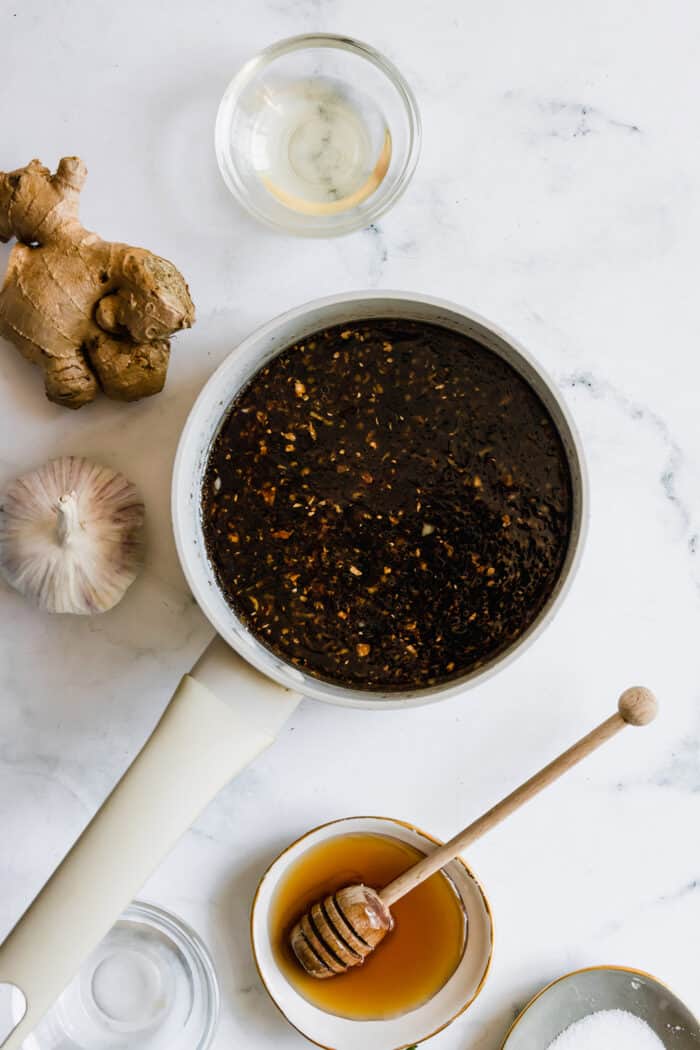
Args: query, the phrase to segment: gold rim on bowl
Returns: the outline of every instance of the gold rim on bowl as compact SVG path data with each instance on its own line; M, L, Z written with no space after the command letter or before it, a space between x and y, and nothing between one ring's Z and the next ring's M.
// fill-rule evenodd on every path
M315 1040L293 1023L273 994L264 976L256 948L253 930L254 919L261 890L266 879L270 872L280 861L305 840L317 833L333 826L339 826L352 821L362 821L367 820L396 825L426 839L438 847L444 844L441 840L411 823L397 818L372 815L361 815L342 818L325 822L304 833L282 850L269 864L259 880L251 907L249 927L251 948L258 975L270 999L291 1027L310 1042L324 1050L336 1050ZM410 1042L394 1048L394 1050L407 1050L422 1043L440 1033L466 1012L479 996L482 991L491 968L494 948L494 919L490 902L479 880L462 857L458 856L453 860L463 867L468 877L478 889L489 921L491 935L488 956L484 970L474 993L460 1009L432 1032Z
M649 972L633 967L609 964L600 964L581 968L571 971L551 981L536 993L519 1012L509 1027L499 1050L506 1050L508 1041L516 1028L530 1008L538 1001L551 989L564 981L581 974L599 971L613 971L627 973L648 979L666 990L676 998L674 994L667 984Z

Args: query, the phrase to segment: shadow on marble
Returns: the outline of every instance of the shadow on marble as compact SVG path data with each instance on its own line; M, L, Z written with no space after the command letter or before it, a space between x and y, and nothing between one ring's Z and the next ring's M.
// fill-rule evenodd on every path
M280 837L266 849L259 851L231 870L218 890L212 895L211 910L213 925L217 932L217 944L226 950L227 966L219 965L219 977L224 1008L232 1012L238 1025L247 1032L254 1029L273 1040L289 1034L293 1031L268 996L257 972L250 945L250 910L259 881L269 865L288 843L288 839Z
M153 206L163 214L163 225L182 230L190 229L194 237L210 234L218 241L227 233L236 238L251 233L258 237L271 239L278 235L254 219L234 199L224 184L217 165L214 144L215 121L220 101L228 84L251 54L237 50L226 64L207 71L206 77L186 83L170 84L162 94L152 96L150 101L152 126L156 129L149 162L152 167L152 185L160 187Z

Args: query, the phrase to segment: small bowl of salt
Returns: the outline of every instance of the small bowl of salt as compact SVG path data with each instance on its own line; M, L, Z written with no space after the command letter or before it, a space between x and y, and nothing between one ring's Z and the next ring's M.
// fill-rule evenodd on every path
M610 966L599 966L571 973L550 984L531 1000L512 1024L501 1050L700 1050L700 1025L689 1009L656 978L636 970Z

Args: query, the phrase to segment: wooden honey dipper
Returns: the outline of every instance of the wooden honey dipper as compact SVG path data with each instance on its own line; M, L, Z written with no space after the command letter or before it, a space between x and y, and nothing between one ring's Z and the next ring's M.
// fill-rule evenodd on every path
M656 718L657 702L652 692L644 687L631 687L619 698L618 711L449 841L422 859L379 891L360 884L345 887L314 904L295 925L290 934L290 944L299 963L312 976L321 979L332 977L362 963L395 925L389 907L442 868L466 848L604 743L627 725L644 726Z

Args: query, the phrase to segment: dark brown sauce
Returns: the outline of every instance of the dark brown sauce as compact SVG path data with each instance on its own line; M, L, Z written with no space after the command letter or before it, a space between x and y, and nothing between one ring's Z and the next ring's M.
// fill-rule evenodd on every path
M371 690L401 690L423 687L463 675L507 649L537 618L558 580L570 540L572 496L570 474L563 446L547 409L529 385L503 359L471 339L438 326L409 321L375 320L324 330L287 349L260 370L234 401L210 452L203 488L203 526L208 553L227 601L255 636L279 656L318 678Z

